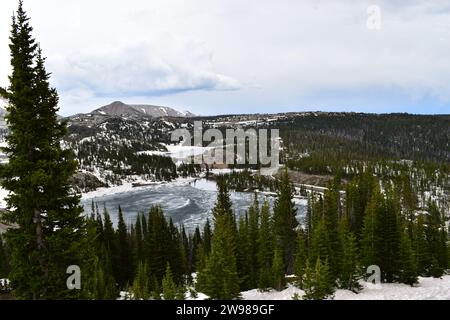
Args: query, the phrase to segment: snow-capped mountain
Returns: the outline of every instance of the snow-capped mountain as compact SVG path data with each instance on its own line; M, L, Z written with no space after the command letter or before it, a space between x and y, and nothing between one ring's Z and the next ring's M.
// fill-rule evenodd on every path
M115 102L97 109L92 112L92 114L97 114L113 116L130 116L135 117L144 116L156 118L165 117L194 117L195 115L187 111L183 112L178 111L172 108L168 107L149 105L141 104L143 105L134 105L126 104L120 101L115 101Z

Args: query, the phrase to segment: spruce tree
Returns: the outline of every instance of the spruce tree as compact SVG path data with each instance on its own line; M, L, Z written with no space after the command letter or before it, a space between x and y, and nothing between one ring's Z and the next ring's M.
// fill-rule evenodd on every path
M448 262L447 253L448 253L446 241L447 241L447 234L445 226L445 218L435 203L430 200L428 203L428 210L426 234L429 250L430 258L429 275L436 277L441 277L443 274Z
M219 186L219 191L217 201L213 210L214 218L214 232L212 237L211 252L206 262L206 267L198 273L198 280L196 286L197 291L203 292L212 299L221 299L226 300L235 299L240 297L240 284L236 262L236 228L234 218L232 214L227 186L222 182Z
M329 298L333 296L334 290L334 284L331 278L328 262L328 259L322 262L320 258L317 258L314 269L311 268L308 261L305 272L305 284L304 286L305 294L302 299L309 300L321 300Z
M285 271L283 255L281 250L277 248L276 248L274 252L274 254L271 273L272 273L272 286L275 290L280 291L284 289L285 285Z
M295 263L294 268L296 279L296 285L300 288L304 287L303 286L303 282L305 274L306 265L308 257L308 254L306 246L305 235L304 231L302 229L298 231L297 242L297 246L295 254Z
M315 265L317 258L319 258L323 260L328 259L331 253L329 238L326 226L324 219L321 219L314 230L312 240L311 246L311 250L309 258L311 265Z
M259 272L258 263L254 263L258 261L258 242L259 222L260 218L259 205L257 194L255 193L254 197L254 201L252 205L249 209L248 216L248 238L249 254L248 259L249 271L248 288L255 288L258 286Z
M345 217L341 222L339 230L339 234L341 245L341 250L342 254L339 278L340 287L346 289L356 292L357 290L362 289L358 282L361 274L359 267L358 251L357 244L357 240L355 235L350 231L348 223Z
M402 232L400 237L399 260L399 282L407 284L412 285L418 282L416 261L415 260L414 254L409 236L408 228L407 230Z
M424 276L428 275L428 271L429 267L430 257L428 245L426 235L424 223L424 218L422 214L417 217L415 226L414 235L414 241L413 243L415 260L417 268L418 275Z
M140 214L138 214L135 224L133 242L134 240L133 249L134 249L133 253L134 265L137 267L140 261L141 263L144 259L143 250L143 240L141 222Z
M133 283L132 290L135 299L141 300L141 299L145 300L149 299L150 295L149 276L149 272L148 265L145 263L141 262L138 264L136 276Z
M205 255L207 256L210 254L211 250L211 242L212 236L211 225L208 217L204 226L203 233L203 250Z
M327 259L323 264L319 258L316 263L315 271L315 275L317 287L316 292L318 299L324 299L332 297L334 293L334 281L332 277L331 273Z
M261 222L258 237L258 259L257 259L259 270L259 278L258 285L259 289L264 290L268 289L272 285L271 276L271 271L273 255L273 240L271 223L270 214L269 204L267 200L265 200L261 209Z
M237 268L241 282L241 291L248 290L252 288L250 283L251 269L252 264L251 257L249 234L248 217L248 213L244 216L239 216L239 223L237 243L239 244L236 251L237 257Z
M118 270L117 277L117 281L120 287L123 288L131 281L133 271L132 258L128 236L127 228L124 220L122 210L119 205L118 223L118 227L116 236L117 246L117 253L118 257L117 262L118 263L117 270Z
M294 188L290 180L287 169L282 172L282 174L278 182L278 186L277 198L274 205L273 228L277 248L282 251L286 273L291 273L293 270L294 252L295 248L296 232L295 230L298 225L298 222L296 218L296 214L297 210L293 201L294 192Z
M177 287L174 281L169 263L167 263L166 271L162 281L162 292L164 300L175 300L177 296Z
M372 198L368 205L366 209L363 226L361 242L360 246L362 255L361 256L361 262L363 266L367 268L368 266L373 265L377 263L376 258L376 246L379 240L380 242L379 236L375 232L375 213L377 206L381 200L379 193L377 192Z
M331 276L336 279L338 277L340 270L342 255L341 248L341 244L339 240L339 218L340 196L339 191L337 188L338 184L335 182L334 184L330 185L329 189L325 191L324 198L324 212L323 217L325 225L327 231L329 254L328 258L330 269ZM334 180L340 180L337 176Z
M399 262L400 234L401 236L399 207L390 190L386 190L387 195L381 195L380 191L376 190L367 208L363 231L362 245L363 261L364 266L375 265L380 267L382 274L382 280L389 282L393 282L398 273L400 260Z
M44 68L45 60L33 37L29 19L20 0L17 12L13 18L10 42L12 73L9 79L11 85L1 93L8 102L6 119L8 124L9 133L6 139L8 146L3 148L3 152L8 155L9 161L2 169L1 186L11 192L6 198L8 213L3 216L8 222L18 226L8 231L6 236L11 252L11 278L16 297L27 299L69 299L82 297L84 290L69 290L66 285L66 268L72 265L83 266L84 256L83 239L86 235L85 222L79 202L79 197L73 190L69 181L77 167L72 151L61 147L60 142L66 133L66 122L57 120L58 94L49 84L49 75Z
M202 238L199 227L197 226L194 233L192 240L192 245L190 249L191 250L190 263L190 272L192 272L196 271L197 263L197 254L199 250L199 248L202 244L203 241Z

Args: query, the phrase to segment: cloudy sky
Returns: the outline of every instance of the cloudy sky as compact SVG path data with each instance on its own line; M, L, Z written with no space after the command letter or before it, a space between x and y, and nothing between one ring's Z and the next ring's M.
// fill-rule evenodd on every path
M144 103L170 106L200 114L300 111L304 110L425 113L450 113L450 0L340 0L276 0L126 0L24 0L25 8L30 15L35 35L48 58L47 69L53 74L52 81L61 95L61 113L65 115L90 111L115 100L121 100L127 103ZM0 86L6 86L10 71L8 41L12 13L17 5L17 0L0 0Z

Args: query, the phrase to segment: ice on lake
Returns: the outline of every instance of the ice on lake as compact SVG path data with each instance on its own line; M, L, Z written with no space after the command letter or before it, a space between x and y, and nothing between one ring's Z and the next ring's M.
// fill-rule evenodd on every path
M192 182L181 183L168 183L150 186L143 189L131 190L126 192L109 194L81 200L87 214L91 213L91 204L93 200L102 212L105 205L115 225L117 222L119 205L121 206L127 224L134 223L138 213L147 213L150 207L158 205L161 206L165 213L166 217L171 217L174 223L178 225L184 224L187 230L191 232L198 226L203 226L207 218L212 219L212 212L217 196L216 184L213 180L199 179ZM244 214L253 201L254 193L242 192L230 192L230 197L233 204L233 210L237 216ZM306 207L304 201L296 201L297 212L300 219L306 213ZM273 197L262 194L257 194L261 205L266 196L272 207L274 201Z

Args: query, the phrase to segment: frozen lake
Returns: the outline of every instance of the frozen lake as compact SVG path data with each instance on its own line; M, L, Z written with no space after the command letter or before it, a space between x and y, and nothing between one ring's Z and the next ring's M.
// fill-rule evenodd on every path
M210 180L200 179L193 182L174 182L149 186L142 188L133 189L122 192L95 196L81 199L86 213L90 214L92 200L97 203L101 212L104 204L108 210L114 223L117 223L118 206L121 206L127 223L134 223L136 217L139 212L147 213L151 206L158 205L162 207L166 216L172 218L175 224L184 224L188 231L193 231L197 225L202 226L208 217L212 220L212 209L215 203L217 194L215 182ZM239 192L230 192L230 196L235 214L239 215L244 214L253 201L253 193ZM303 217L306 211L306 200L296 200L296 204L299 218ZM272 206L274 198L263 194L259 194L260 205L266 196Z

